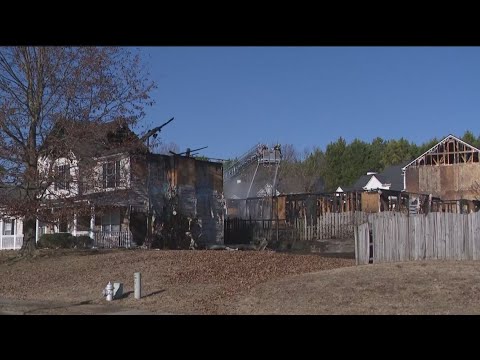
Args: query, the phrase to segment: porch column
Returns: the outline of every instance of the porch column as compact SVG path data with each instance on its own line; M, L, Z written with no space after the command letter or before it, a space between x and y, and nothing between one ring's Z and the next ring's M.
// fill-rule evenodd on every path
M17 219L14 219L13 222L12 226L13 234L13 249L16 250L16 235L17 235L16 233Z
M72 234L73 236L77 236L77 214L78 213L74 212L73 217L73 229Z
M0 250L4 249L3 248L3 219L0 218Z
M37 217L36 221L35 230L35 240L37 244L39 240L39 221Z
M91 211L90 227L89 236L93 239L94 239L94 235L95 219L95 208L93 207L92 206Z

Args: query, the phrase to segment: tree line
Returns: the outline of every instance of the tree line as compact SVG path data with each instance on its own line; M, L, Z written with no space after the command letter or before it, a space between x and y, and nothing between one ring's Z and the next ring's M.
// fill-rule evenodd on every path
M280 168L279 183L285 192L334 192L338 186L352 186L359 177L369 171L382 172L387 166L402 164L416 158L438 143L441 139L434 138L419 145L409 141L404 138L387 140L377 137L370 142L366 142L356 138L348 144L344 138L339 137L336 141L332 142L323 150L318 147L300 152L291 144L283 145L282 149L284 156L283 162ZM478 148L480 147L480 136L476 137L472 131L466 131L460 139Z

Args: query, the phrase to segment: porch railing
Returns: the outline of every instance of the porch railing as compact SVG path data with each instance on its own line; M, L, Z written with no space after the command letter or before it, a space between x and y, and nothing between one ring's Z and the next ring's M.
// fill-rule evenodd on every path
M106 232L94 232L94 246L100 248L130 248L132 245L132 236L130 231L118 231Z
M21 248L23 244L23 235L0 235L0 250L17 250Z

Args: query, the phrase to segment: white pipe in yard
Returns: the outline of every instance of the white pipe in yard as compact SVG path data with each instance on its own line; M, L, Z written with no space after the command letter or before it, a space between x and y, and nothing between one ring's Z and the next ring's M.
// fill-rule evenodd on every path
M136 272L135 274L134 272L134 295L135 299L140 299L141 297L141 274L140 272Z

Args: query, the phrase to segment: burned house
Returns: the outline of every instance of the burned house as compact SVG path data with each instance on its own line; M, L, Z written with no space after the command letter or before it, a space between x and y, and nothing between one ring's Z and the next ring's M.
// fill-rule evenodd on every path
M201 227L201 239L195 240L205 244L223 243L223 225L225 210L223 195L223 167L222 163L199 160L186 156L175 155L171 156L154 154L148 154L147 161L149 176L149 181L147 185L151 210L155 217L154 224L164 224L180 216L187 218L189 222L193 221Z
M86 235L94 239L94 244L99 247L124 247L149 245L157 230L172 217L183 218L188 223L176 237L184 237L192 220L201 227L202 242L215 243L221 241L223 236L222 193L222 163L199 160L185 156L152 154L139 138L121 120L112 123L91 125L69 123L59 131L53 133L52 137L60 137L63 131L78 131L77 125L84 126L82 141L57 147L59 141L46 141L44 155L39 161L39 170L46 184L46 190L39 213L50 212L50 219L58 215L58 221L37 222L37 241L43 233L68 232L75 236Z
M464 201L463 207L467 207L469 211L474 211L476 201L479 197L480 166L479 159L480 150L456 137L453 135L449 135L421 155L403 167L405 188L407 192L413 193L430 194L441 199L445 202L452 201Z

